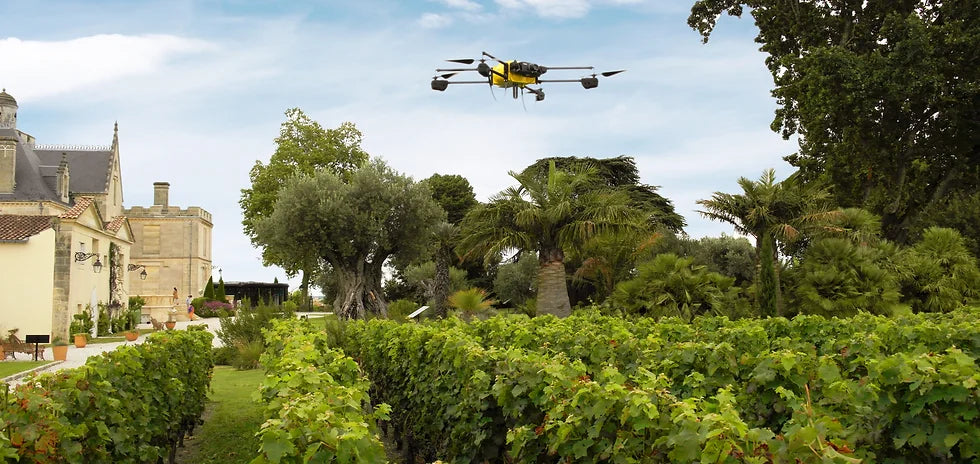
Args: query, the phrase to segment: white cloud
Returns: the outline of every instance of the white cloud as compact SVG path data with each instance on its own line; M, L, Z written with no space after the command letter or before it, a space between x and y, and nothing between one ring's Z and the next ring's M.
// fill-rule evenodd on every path
M547 18L556 18L560 19L569 18L580 18L585 16L593 7L603 4L621 5L634 4L641 4L644 0L495 0L498 5L505 9L514 10L532 10L539 16Z
M478 3L471 0L439 0L444 4L452 8L468 11L478 11L482 9L482 5Z
M5 87L24 102L66 93L132 76L147 75L157 72L170 61L184 55L213 51L216 47L209 42L170 35L151 35L131 36L113 35L97 35L62 41L38 41L13 38L0 39L0 56L6 64L3 76Z
M424 13L417 21L420 26L427 29L436 29L448 26L453 22L452 18L447 15L432 13Z

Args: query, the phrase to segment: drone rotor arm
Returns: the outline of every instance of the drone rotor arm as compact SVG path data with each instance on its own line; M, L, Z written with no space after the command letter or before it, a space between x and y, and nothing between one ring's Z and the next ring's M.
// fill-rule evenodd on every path
M472 71L477 71L477 68L439 68L434 71L439 72L451 72Z
M579 66L563 67L541 66L548 70L592 70L595 68L592 66L585 66L577 67Z

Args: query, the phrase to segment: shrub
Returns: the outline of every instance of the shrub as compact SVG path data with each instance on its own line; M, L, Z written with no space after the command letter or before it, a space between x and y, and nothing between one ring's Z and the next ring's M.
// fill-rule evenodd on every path
M486 298L486 292L482 289L474 287L466 290L461 290L456 292L449 296L449 302L450 306L461 311L463 315L464 319L469 319L476 315L480 315L492 308L496 301Z
M609 300L611 305L628 313L656 317L676 316L688 320L698 315L734 315L739 289L734 286L734 279L717 273L708 271L705 266L693 265L693 258L681 258L671 253L659 255L649 262L640 265L635 278L618 284Z
M94 322L92 314L92 309L90 305L86 305L86 308L80 313L73 315L73 320L70 325L70 334L76 334L81 333L90 334L94 326Z
M840 238L826 238L817 241L809 246L804 254L802 264L789 273L796 274L796 284L790 293L793 299L789 306L804 314L817 314L827 316L852 316L861 311L887 315L892 313L899 302L899 290L896 276L880 264L881 252L878 248L854 245L851 241Z
M407 320L407 316L420 307L420 305L414 301L407 299L400 299L389 303L387 310L389 319L403 322Z
M265 349L264 340L255 340L245 343L240 343L234 347L235 353L231 365L240 370L249 370L258 368L260 357Z
M227 314L233 311L233 307L230 303L212 300L208 301L205 301L201 303L200 307L195 306L195 311L199 316L208 318L211 317L219 317L222 312Z
M537 257L532 253L526 253L515 263L507 263L499 266L493 282L493 287L495 294L503 306L520 307L530 298L534 297L536 292L536 279L539 266Z
M231 366L237 354L237 348L230 346L213 347L213 357L215 365L224 365Z
M215 296L215 292L213 280L213 276L211 276L208 281L206 285L204 290L203 297L208 300L213 300Z
M916 312L948 312L974 301L980 296L980 271L974 258L967 249L963 238L956 230L936 227L932 227L925 231L921 240L905 253L901 261L900 267L902 275L902 294Z

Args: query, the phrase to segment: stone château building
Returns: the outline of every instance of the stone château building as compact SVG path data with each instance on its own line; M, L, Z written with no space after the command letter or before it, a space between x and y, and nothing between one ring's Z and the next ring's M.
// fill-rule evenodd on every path
M129 286L135 273L127 272L134 235L124 214L119 151L118 125L114 128L111 145L98 147L38 145L34 137L17 128L17 101L4 90L0 94L0 330L18 329L19 336L48 334L68 340L71 317L90 306L96 314L99 303L126 306Z
M144 314L164 322L169 316L168 311L176 306L178 320L187 320L186 299L188 295L195 297L201 296L212 271L212 229L211 214L202 208L194 206L183 209L169 204L169 182L155 182L154 187L154 204L149 207L136 206L123 211L132 224L135 241L132 250L132 262L144 266L147 273L146 281L134 280L130 286L130 294L139 295L145 299ZM176 304L172 300L173 288L179 292Z

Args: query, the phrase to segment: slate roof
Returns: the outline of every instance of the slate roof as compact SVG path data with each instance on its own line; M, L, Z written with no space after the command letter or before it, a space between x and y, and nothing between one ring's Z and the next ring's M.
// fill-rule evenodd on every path
M25 241L32 236L36 235L42 231L52 227L53 216L34 216L12 215L0 215L0 241Z
M43 164L30 147L22 142L16 130L12 129L0 129L0 136L16 139L16 170L15 175L16 185L14 193L0 193L0 201L36 201L47 200L61 203L60 198L46 181L42 175L40 166Z
M59 165L64 155L67 155L69 167L69 190L72 194L85 193L106 193L108 187L112 156L112 152L104 150L95 151L69 150L34 150L42 165L55 166Z
M61 218L72 219L76 219L93 203L93 198L89 197L79 197L75 199L75 205L60 215Z

